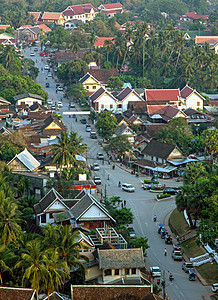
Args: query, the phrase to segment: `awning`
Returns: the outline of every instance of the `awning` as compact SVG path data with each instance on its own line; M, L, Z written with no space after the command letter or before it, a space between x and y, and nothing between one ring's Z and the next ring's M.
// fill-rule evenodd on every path
M192 162L199 162L199 160L197 159L193 159L187 158L185 159L176 161L168 160L169 163L175 166L177 166L185 164Z
M139 164L137 163L133 163L136 165L145 169L148 169L154 171L152 172L168 173L177 169L177 167L168 166L164 167L152 167L144 165Z

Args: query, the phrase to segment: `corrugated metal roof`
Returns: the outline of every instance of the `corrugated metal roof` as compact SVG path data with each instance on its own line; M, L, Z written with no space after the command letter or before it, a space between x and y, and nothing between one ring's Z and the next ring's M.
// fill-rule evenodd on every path
M18 154L17 157L31 172L33 171L40 166L40 162L34 158L30 152L25 148L25 150Z

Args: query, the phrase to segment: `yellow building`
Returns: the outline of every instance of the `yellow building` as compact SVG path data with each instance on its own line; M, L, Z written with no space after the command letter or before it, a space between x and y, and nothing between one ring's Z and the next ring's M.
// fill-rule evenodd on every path
M62 12L65 20L65 22L73 21L74 20L78 20L84 23L91 21L94 19L97 13L97 10L90 4L84 4L80 5L68 6L66 10Z
M58 12L44 12L43 17L42 15L42 19L43 23L48 24L54 24L63 26L65 21L63 14Z
M84 88L91 94L95 92L101 87L101 83L94 77L91 74L87 73L79 80L79 83L83 84Z

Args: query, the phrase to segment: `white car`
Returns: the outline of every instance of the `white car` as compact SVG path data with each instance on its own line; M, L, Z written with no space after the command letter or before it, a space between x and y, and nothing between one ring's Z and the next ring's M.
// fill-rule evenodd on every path
M91 165L91 169L95 171L98 171L100 168L98 163L93 163L93 165Z
M150 272L153 277L161 277L161 271L159 267L157 266L152 267L150 268Z
M45 70L49 70L50 69L48 65L45 65L44 68Z
M54 104L53 103L53 101L51 100L47 100L47 104L50 105Z
M101 180L100 177L96 176L94 176L94 182L96 185L101 184Z
M57 89L59 91L63 91L63 87L62 86L58 86Z
M48 74L48 77L52 77L52 75L50 71Z
M135 190L135 188L132 184L124 183L122 185L122 190L129 192L134 192Z
M218 283L212 284L212 288L211 286L213 292L217 292L218 290Z
M52 110L56 110L56 105L54 103L51 107Z
M31 52L30 56L35 56L35 53L33 52Z
M86 127L86 131L89 132L91 132L91 127Z
M98 153L97 155L97 159L103 160L104 159L104 155L102 153Z
M58 102L57 105L59 108L62 108L63 106L62 102Z

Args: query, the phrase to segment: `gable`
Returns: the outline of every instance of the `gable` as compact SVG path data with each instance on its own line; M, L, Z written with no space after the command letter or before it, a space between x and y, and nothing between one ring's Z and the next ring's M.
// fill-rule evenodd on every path
M52 122L46 127L44 128L47 129L61 129L60 125L59 127L58 125L58 123L57 125L54 121Z
M116 103L116 100L108 93L106 92L98 98L95 102L102 103Z
M64 204L60 202L62 201L57 200L56 201L52 203L52 205L48 208L46 210L47 212L61 210L66 210L66 206L62 205Z
M123 132L122 134L131 136L134 135L133 131L129 128L127 127Z
M178 117L187 118L187 116L181 111L180 111L173 117L176 118L180 118Z
M143 101L143 99L133 91L128 95L127 96L123 101L123 103L131 101L135 101L133 102L138 101Z
M92 206L88 208L86 212L79 218L80 221L85 220L83 221L88 220L103 220L101 219L106 220L110 220L110 218L98 207L96 206L98 205L93 204Z
M9 164L8 162L8 166L14 170L15 171L28 172L29 170L16 156Z
M95 84L99 85L99 83L94 77L90 77L86 80L85 80L83 84L87 84L85 85L91 84Z
M203 100L201 96L196 93L195 91L189 95L186 99L186 101L201 101L202 103Z
M181 151L175 147L174 149L170 154L167 159L174 159L184 157Z

